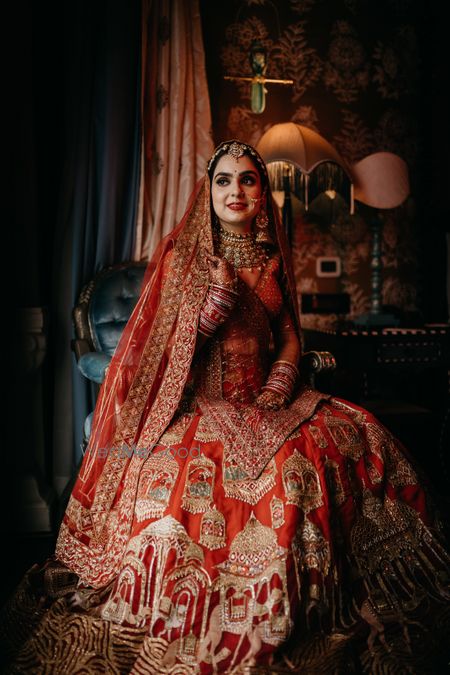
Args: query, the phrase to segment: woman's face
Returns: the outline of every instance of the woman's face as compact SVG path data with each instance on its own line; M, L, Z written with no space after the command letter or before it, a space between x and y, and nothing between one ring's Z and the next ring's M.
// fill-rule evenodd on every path
M250 229L252 222L260 209L262 192L261 179L258 171L249 156L245 155L237 159L225 153L217 163L214 171L211 190L213 209L223 227L229 225L228 229L246 231Z

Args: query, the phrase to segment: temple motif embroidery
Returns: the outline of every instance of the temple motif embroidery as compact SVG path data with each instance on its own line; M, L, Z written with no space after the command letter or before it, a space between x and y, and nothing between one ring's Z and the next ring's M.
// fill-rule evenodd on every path
M384 470L387 478L393 487L399 487L417 484L418 479L416 474L405 458L398 449L391 433L380 425L369 422L365 422L363 427L366 432L371 451L384 465ZM374 470L380 472L380 468ZM369 476L372 478L369 472Z
M215 463L206 457L202 456L190 460L181 504L182 508L192 513L198 513L208 511L212 502L214 487Z
M364 451L364 446L360 435L350 422L344 420L337 417L325 417L325 422L327 429L340 452L345 456L357 461L362 455Z
M289 458L284 461L282 468L282 476L283 486L286 496L286 502L297 506L307 513L323 504L323 497L319 477L317 471L312 463L295 449L293 453Z
M200 528L200 543L208 548L208 549L213 550L224 547L226 543L226 523L224 515L215 507L205 513L202 517Z
M141 473L135 507L136 520L141 521L155 517L161 517L168 506L170 497L179 472L178 464L171 454L164 451L151 456L145 461L145 465Z
M304 523L299 529L297 534L292 543L292 548L295 560L298 561L300 569L315 570L319 571L326 577L329 571L331 563L331 556L329 544L317 526L306 517Z
M194 624L197 612L203 610L196 605L200 596L211 583L210 578L203 566L203 551L188 535L184 527L170 515L152 523L129 541L120 574L115 581L113 590L102 610L102 617L109 620L136 626L146 625L150 626L159 625L159 632L162 636L170 637L170 631L175 627L183 627L183 632L189 634L190 626ZM172 555L176 558L177 564L172 566Z
M326 438L321 429L315 425L309 424L307 428L313 439L319 448L323 449L328 447L328 443Z
M222 613L221 622L222 630L241 635L241 639L258 629L260 639L275 646L287 638L292 626L286 575L286 549L279 546L275 532L269 527L262 525L252 513L243 530L236 536L231 544L229 559L218 565L219 575L214 587L219 590ZM253 624L255 615L259 621Z
M328 435L326 421L332 418L333 401L320 407L313 424L323 431L329 445L324 453L312 441L308 429L303 426L297 448L289 444L268 463L276 484L265 494L257 513L266 514L268 525L262 524L245 501L227 504L222 514L212 498L207 511L184 510L183 499L207 496L213 481L222 501L223 474L209 457L206 463L178 464L185 483L180 485L180 475L170 471L176 459L168 455L168 476L149 475L155 455L141 466L139 491L156 480L156 488L175 480L169 502L171 513L147 524L135 516L131 537L117 504L110 515L107 526L128 539L125 547L109 553L117 569L112 585L76 589L82 612L69 613L65 604L54 603L40 627L46 640L63 630L71 649L76 644L77 665L90 659L89 646L93 634L100 637L98 663L106 663L112 672L178 672L193 675L200 666L218 672L248 664L273 647L273 672L283 672L285 654L297 669L320 668L323 658L331 658L335 637L321 635L298 660L295 648L278 656L279 648L286 649L299 608L307 628L319 620L333 620L338 636L368 623L365 663L380 666L389 655L379 636L393 623L403 651L419 626L420 610L436 599L447 600L443 564L448 558L436 536L435 526L427 528L418 509L396 497L395 489L387 496L378 483L367 482L372 464L384 479L398 480L395 461L403 456L385 431L364 419L360 438L370 437L373 445L365 444L362 462L349 461ZM76 500L71 502L67 514L82 532L93 532L89 514ZM34 638L33 669L39 673L46 664L41 635ZM353 597L347 574L359 576L365 595ZM56 573L52 585L56 595L60 583L71 589L70 580ZM306 507L292 508L305 484ZM110 529L98 535L99 549L110 541ZM130 487L137 478L124 483L124 499L134 500ZM65 659L59 640L50 658ZM246 480L252 491L252 478L230 474L230 478ZM317 451L317 465L310 457L311 448ZM317 474L325 495L317 492ZM412 469L400 480L413 480ZM321 511L313 511L314 495ZM231 469L238 465L229 454ZM194 429L187 428L189 438L194 437ZM103 574L100 557L97 575ZM202 487L188 492L187 485ZM197 481L197 471L206 472Z
M352 550L362 569L369 571L376 570L382 560L392 560L407 554L407 547L418 548L424 532L424 526L417 513L412 508L401 502L393 501L387 497L383 500L377 497L368 489L364 488L362 492L362 512L352 529L351 536Z
M223 487L226 496L246 502L253 505L259 502L264 495L275 486L275 478L277 471L275 460L272 460L268 463L259 477L255 479L249 477L238 463L234 461L230 453L225 449L223 455Z

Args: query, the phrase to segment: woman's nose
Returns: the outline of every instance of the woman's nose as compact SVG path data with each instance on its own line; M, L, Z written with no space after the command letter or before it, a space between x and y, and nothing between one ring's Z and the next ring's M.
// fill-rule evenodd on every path
M243 191L242 187L238 181L234 181L231 186L231 191L232 195L239 195L243 193Z

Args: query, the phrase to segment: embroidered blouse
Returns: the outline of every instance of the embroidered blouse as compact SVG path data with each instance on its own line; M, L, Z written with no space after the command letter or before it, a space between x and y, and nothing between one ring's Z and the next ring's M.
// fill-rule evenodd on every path
M283 295L280 283L281 257L277 251L271 256L253 289L240 277L238 281L239 297L233 310L227 320L205 344L192 363L190 372L179 407L180 413L193 413L198 405L231 453L237 463L252 477L258 476L276 451L299 424L312 414L318 401L328 397L309 388L300 388L286 407L276 411L261 410L254 402L267 378L271 365L276 358L277 347L282 336L295 331L291 315L283 300Z

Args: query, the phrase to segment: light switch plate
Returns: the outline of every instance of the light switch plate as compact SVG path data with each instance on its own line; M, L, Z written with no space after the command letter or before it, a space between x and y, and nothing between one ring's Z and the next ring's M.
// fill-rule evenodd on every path
M336 256L319 256L316 260L316 277L340 277L341 273L341 259Z

